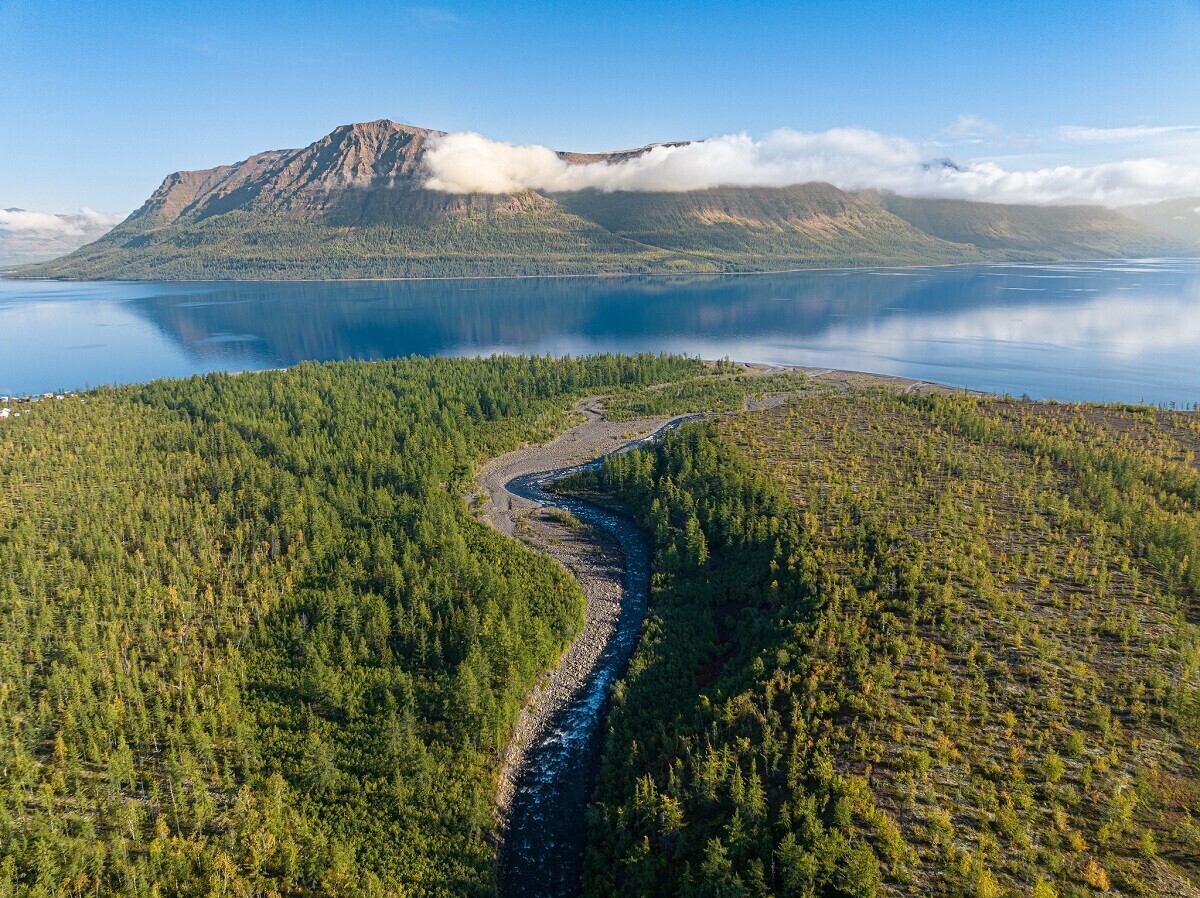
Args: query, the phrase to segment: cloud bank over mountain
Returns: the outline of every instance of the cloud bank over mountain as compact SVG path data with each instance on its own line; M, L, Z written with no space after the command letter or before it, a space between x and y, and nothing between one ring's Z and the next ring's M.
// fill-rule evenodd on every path
M1200 194L1200 162L1168 157L1144 157L1091 164L1019 169L988 159L951 163L915 141L858 128L837 128L817 133L780 129L758 139L742 132L676 145L658 145L624 160L575 165L544 146L497 142L471 132L452 133L433 139L424 160L428 188L453 193L511 193L525 188L554 192L584 190L686 191L722 186L783 186L822 180L845 190L876 188L912 196L966 199L1005 203L1129 205ZM965 134L979 132L982 120L964 116L957 130ZM1124 138L1137 133L1137 129L1114 129ZM1071 133L1077 139L1094 139L1099 135Z
M107 215L88 208L82 208L74 213L59 214L12 208L0 209L0 264L5 266L45 260L66 254L82 245L103 235L122 220L125 215Z

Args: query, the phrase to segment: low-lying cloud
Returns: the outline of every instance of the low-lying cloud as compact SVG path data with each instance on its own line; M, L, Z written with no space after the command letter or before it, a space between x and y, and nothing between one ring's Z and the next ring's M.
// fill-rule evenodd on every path
M784 186L822 180L845 190L876 188L912 196L971 199L1006 203L1127 205L1200 194L1200 164L1157 158L1132 159L1089 165L1067 165L1015 171L988 159L955 164L930 158L934 154L912 140L863 129L839 128L823 132L775 131L758 140L746 134L725 135L675 146L656 146L623 161L572 165L547 147L496 142L474 133L452 133L434 140L425 158L428 188L455 193L512 193L526 188L550 192L582 190L686 191L722 186Z
M100 230L110 229L123 219L124 215L109 215L84 207L77 212L62 214L15 209L0 209L0 230L11 234L43 237L80 236Z
M1082 143L1121 143L1168 139L1193 139L1200 138L1200 127L1188 125L1164 126L1151 126L1140 125L1127 127L1103 128L1080 126L1063 126L1055 130L1056 135L1065 140Z

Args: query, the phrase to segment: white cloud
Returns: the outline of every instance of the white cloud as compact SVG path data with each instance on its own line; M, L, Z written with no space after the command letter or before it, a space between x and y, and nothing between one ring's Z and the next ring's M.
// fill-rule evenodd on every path
M46 237L67 236L81 236L89 231L106 230L114 226L123 219L125 215L108 215L83 207L77 213L61 214L14 209L0 209L0 230L13 234L23 234Z
M430 174L426 186L432 189L455 193L510 193L531 187L540 188L548 187L565 174L569 166L552 151L544 147L535 145L521 146L489 140L475 133L464 132L430 140L431 148L425 155L425 163Z
M1069 125L1056 129L1054 133L1063 140L1080 143L1119 143L1157 141L1167 138L1183 138L1192 139L1200 137L1200 126L1187 125L1171 126L1148 126L1142 125L1126 127L1103 128Z
M700 189L722 185L773 186L834 179L857 186L880 186L868 183L902 166L919 168L921 156L915 143L860 129L836 129L819 134L784 130L774 132L761 141L744 134L726 135L675 146L654 146L635 158L615 163L570 164L545 147L517 145L493 141L473 133L450 134L433 141L424 161L429 174L426 187L449 192L506 193L529 188L551 191L566 191L582 189L668 191Z
M94 227L108 229L114 227L127 217L127 213L101 213L87 207L81 207L77 215L87 223Z
M988 159L955 165L928 162L931 153L913 141L862 129L840 128L822 132L774 131L760 140L740 133L674 146L655 146L638 156L617 163L570 164L545 147L497 142L473 133L453 133L433 141L425 159L428 188L456 193L511 193L525 188L554 192L593 188L601 190L681 191L721 186L782 186L822 180L844 189L882 188L906 195L972 199L1010 203L1127 205L1200 193L1200 163L1148 158L1084 165L1065 165L1014 171Z
M77 226L52 213L37 212L15 209L0 210L0 230L16 233L35 233L49 236L56 235L81 234L82 230Z
M421 25L427 28L452 27L466 24L466 20L451 11L439 7L429 6L419 6L410 8L409 12Z
M960 172L937 172L941 177L932 182L916 183L902 192L924 195L965 198L1010 203L1061 204L1080 203L1113 206L1132 205L1200 193L1200 165L1179 163L1153 158L1146 158L1082 166L1067 165L1024 171L1009 171L992 162L973 163Z
M953 139L977 140L982 138L999 136L1003 133L1001 128L993 122L976 115L961 115L954 123L942 131L941 136Z

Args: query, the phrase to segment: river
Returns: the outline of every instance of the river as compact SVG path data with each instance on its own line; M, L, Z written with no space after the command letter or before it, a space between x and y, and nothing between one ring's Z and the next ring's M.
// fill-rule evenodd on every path
M606 456L583 464L522 475L507 481L507 492L541 505L566 509L586 524L603 529L618 542L624 564L620 610L615 629L583 683L551 719L542 736L524 753L522 766L516 777L499 864L501 893L507 898L558 898L579 894L587 834L586 809L592 793L599 762L604 715L613 684L623 672L635 647L646 611L651 557L645 533L632 519L578 498L547 490L550 485L579 471L601 465ZM623 446L610 455L647 444L689 418L672 421L643 439Z

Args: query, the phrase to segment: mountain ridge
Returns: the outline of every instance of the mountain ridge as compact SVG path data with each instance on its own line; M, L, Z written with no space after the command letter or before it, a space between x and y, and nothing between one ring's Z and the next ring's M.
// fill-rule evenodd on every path
M233 164L169 174L141 207L108 234L62 258L18 270L18 275L86 279L234 279L420 277L750 271L883 265L934 265L1005 261L1050 261L1106 255L1161 255L1194 251L1186 242L1162 235L1119 213L1096 207L1078 223L1044 207L1022 207L1018 215L993 204L954 205L957 201L930 200L921 206L874 191L849 192L821 182L780 187L726 187L676 192L595 191L556 193L528 189L509 194L451 193L426 188L425 158L430 142L446 133L383 120L341 126L304 148L264 151ZM569 164L620 163L652 150L650 145L611 153L556 153Z
M1200 243L1200 195L1135 206L1124 207L1121 211L1128 216L1160 232L1193 242Z

